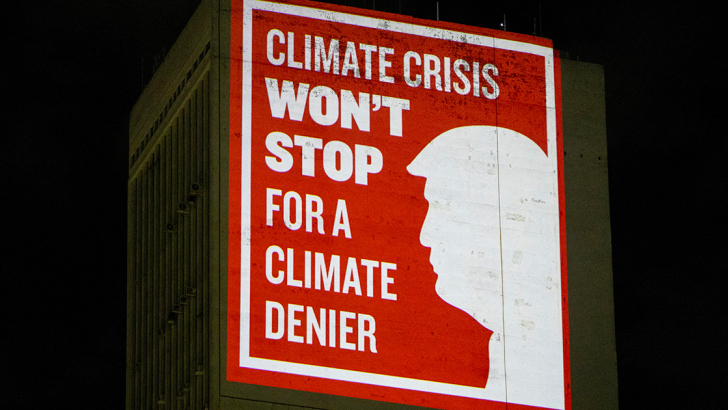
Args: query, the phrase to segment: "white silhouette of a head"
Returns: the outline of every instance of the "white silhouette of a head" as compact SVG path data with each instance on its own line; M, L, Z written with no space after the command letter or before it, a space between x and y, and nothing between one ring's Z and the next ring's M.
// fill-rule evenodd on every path
M495 127L472 126L453 129L442 134L430 143L406 169L413 175L426 177L427 181L424 194L429 203L429 209L420 234L420 242L431 249L430 261L438 277L436 288L438 295L448 303L468 313L485 327L497 333L502 325L502 285L501 270L497 155Z
M560 276L557 257L558 227L557 189L554 166L538 145L529 138L512 130L490 126L467 126L446 131L429 143L407 168L410 174L427 178L424 195L430 206L420 233L420 242L431 249L430 261L437 276L436 291L443 300L469 314L483 326L494 332L489 344L490 372L486 390L494 400L505 400L505 374L508 374L508 401L563 409L563 378Z

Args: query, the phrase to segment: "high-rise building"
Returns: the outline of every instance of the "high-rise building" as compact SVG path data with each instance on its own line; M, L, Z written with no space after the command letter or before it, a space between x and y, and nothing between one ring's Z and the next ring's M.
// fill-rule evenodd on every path
M618 407L603 71L601 66L561 58L548 39L299 0L280 2L203 0L134 106L130 116L128 214L127 409L409 408L416 406L443 408L544 408L612 409Z

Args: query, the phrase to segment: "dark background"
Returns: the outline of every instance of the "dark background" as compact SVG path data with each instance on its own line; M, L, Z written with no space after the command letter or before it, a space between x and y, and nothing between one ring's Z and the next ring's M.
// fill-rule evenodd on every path
M19 2L17 12L5 8L2 65L3 133L0 148L3 169L2 258L4 334L2 338L3 408L55 408L66 404L92 408L124 407L126 283L126 201L128 114L152 73L153 65L170 48L200 0L83 0L53 1ZM555 48L569 52L570 58L604 65L606 84L606 102L620 407L626 409L662 408L719 409L728 382L723 332L726 327L724 293L728 288L725 239L728 177L728 143L725 64L726 20L716 2L647 6L616 2L486 1L440 1L440 20L498 29L505 13L508 31L533 34L535 17L542 22L535 33L553 39ZM375 9L435 19L435 1L378 1ZM372 8L373 1L347 1L348 5Z

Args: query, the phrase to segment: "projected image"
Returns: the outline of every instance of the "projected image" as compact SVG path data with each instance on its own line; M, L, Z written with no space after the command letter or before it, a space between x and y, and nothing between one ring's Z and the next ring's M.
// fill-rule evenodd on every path
M548 40L464 27L428 27L424 21L397 21L371 15L361 16L333 6L325 12L291 3L245 1L233 29L233 49L240 54L231 60L230 199L228 266L227 381L441 408L502 408L505 402L522 407L565 409L568 383L565 368L565 275L561 266L561 209L557 140L557 109L553 51Z

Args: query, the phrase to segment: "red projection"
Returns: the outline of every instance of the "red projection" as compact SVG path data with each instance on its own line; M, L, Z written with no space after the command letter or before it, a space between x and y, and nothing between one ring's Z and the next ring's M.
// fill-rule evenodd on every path
M307 2L278 3L247 1L233 2L230 113L229 266L227 379L232 381L440 408L541 408L568 408L568 362L564 353L567 337L565 278L560 162L557 137L559 112L553 50L546 39Z

